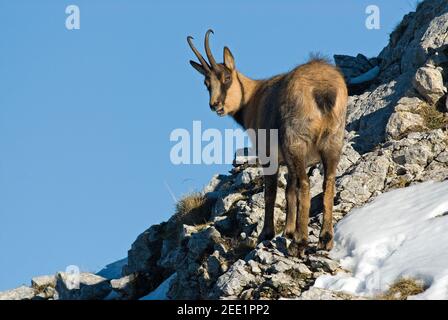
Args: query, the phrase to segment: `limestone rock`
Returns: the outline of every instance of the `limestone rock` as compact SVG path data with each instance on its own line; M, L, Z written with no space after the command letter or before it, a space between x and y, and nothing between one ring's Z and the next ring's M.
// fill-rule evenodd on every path
M188 242L188 248L190 252L194 255L198 256L203 253L206 249L210 248L216 240L220 238L220 233L213 227L209 227L205 229L192 235Z
M154 225L144 232L138 236L128 253L128 261L127 265L123 267L124 274L127 275L136 272L147 270L149 265L151 265L153 260L157 259L162 245L162 239L163 227L160 225Z
M262 178L263 172L262 168L258 167L248 167L242 171L236 176L235 180L234 187L238 187L244 185L246 185L252 183L255 179L260 178Z
M424 126L424 122L423 118L419 115L411 112L395 112L390 117L386 127L386 133L388 138L397 139L401 138L402 136L410 131L421 130Z
M106 296L105 300L129 300L139 298L143 293L139 292L139 282L138 275L133 274L126 276L116 279L111 279L110 284L112 291Z
M232 265L232 266L226 273L218 278L215 288L215 290L212 294L212 297L218 297L222 295L229 296L235 296L239 295L242 291L244 287L250 284L255 281L255 276L248 272L247 269L246 264L244 260L239 260Z
M32 288L35 290L36 294L36 298L45 299L53 299L56 293L55 286L56 288L56 276L54 275L43 275L45 276L41 276L32 278L31 283Z
M111 291L111 286L108 280L95 274L87 273L80 273L78 278L74 279L75 275L70 275L63 272L59 272L56 277L57 281L56 284L56 288L58 299L63 300L100 300L105 298Z
M332 273L336 271L339 267L339 263L326 257L315 255L313 255L309 257L309 259L310 263L313 268L317 269L321 268L328 272Z
M0 292L0 300L30 300L34 298L36 293L34 289L29 287L23 286L22 286L15 289L2 292Z
M344 55L334 55L334 59L336 64L341 70L346 78L347 79L355 78L368 71L375 66L379 62L372 60L370 60L363 55L359 54L355 57Z
M31 281L31 284L34 289L41 289L47 287L55 287L56 285L56 277L53 275L45 275L43 276L33 277Z
M418 69L413 80L413 84L415 88L429 103L434 104L445 94L447 90L443 83L443 78L441 73L439 69L434 68L425 66Z
M222 198L218 198L213 208L212 214L212 218L223 214L229 211L232 206L239 200L244 199L244 196L240 193L231 193L226 196Z
M355 205L359 205L365 203L371 196L374 192L383 189L388 170L391 160L387 155L369 155L369 161L363 161L357 166L350 173L343 176L337 180L337 187L340 191L339 196L342 201L351 203Z

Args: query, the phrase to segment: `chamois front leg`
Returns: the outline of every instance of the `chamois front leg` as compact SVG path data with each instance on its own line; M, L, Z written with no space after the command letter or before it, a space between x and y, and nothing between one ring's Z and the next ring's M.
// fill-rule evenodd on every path
M323 219L322 226L319 239L318 248L320 250L331 250L333 247L334 228L333 227L333 204L334 200L335 178L338 164L339 160L339 156L333 156L330 154L322 156L322 160L324 168L324 174L325 174L323 186L324 193L323 200L323 205L324 209L323 214Z
M273 239L275 235L274 212L275 203L277 191L277 181L278 171L274 174L270 175L264 175L264 180L265 190L264 194L265 202L265 214L264 225L262 231L259 236L258 240L260 241L269 240Z

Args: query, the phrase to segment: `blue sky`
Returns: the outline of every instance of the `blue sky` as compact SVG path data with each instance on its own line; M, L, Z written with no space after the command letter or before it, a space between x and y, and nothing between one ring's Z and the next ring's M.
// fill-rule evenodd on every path
M106 264L126 256L127 251L137 235L153 224L168 219L173 212L174 202L166 186L170 187L176 197L194 190L200 190L215 172L225 173L230 167L225 165L172 165L168 156L173 143L169 141L170 132L176 128L192 129L192 120L202 120L203 128L237 128L232 120L219 118L209 110L207 93L200 75L187 62L194 57L186 42L186 36L192 34L201 50L204 32L211 27L216 31L211 43L216 56L221 60L223 46L228 45L235 56L237 67L250 77L261 78L285 71L306 60L310 52L319 51L327 55L363 53L375 57L387 43L388 35L404 14L414 9L414 0L264 1L256 0L215 2L209 1L42 0L38 1L0 0L0 182L0 291L28 283L32 276L53 273L73 263L86 271L96 271ZM69 31L65 27L65 7L71 4L79 5L81 13L81 29ZM371 3L381 8L381 30L365 29L365 9Z

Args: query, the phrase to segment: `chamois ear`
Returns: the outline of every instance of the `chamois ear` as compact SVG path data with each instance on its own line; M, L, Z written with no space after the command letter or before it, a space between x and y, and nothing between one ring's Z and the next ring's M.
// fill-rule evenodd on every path
M203 67L203 66L198 63L197 63L194 61L190 60L190 63L192 66L194 68L200 73L205 76L206 76L207 73Z
M234 58L229 48L228 47L224 47L224 52L223 54L224 58L224 62L225 66L231 70L234 70L235 68L235 63Z

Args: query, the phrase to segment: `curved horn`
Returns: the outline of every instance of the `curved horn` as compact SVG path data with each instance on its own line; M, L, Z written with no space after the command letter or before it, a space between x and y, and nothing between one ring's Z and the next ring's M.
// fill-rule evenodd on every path
M187 39L187 41L190 47L195 54L196 56L199 60L201 64L207 72L211 72L210 67L206 61L203 57L195 47L192 42L193 38L192 36L188 36Z
M212 68L216 70L217 64L211 52L209 45L209 37L210 33L214 33L212 29L210 29L206 32L205 39L205 48L206 54L210 63Z

